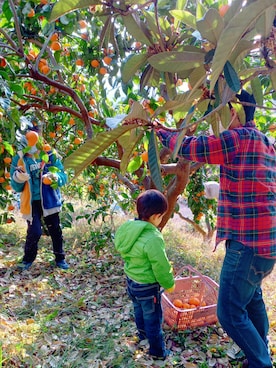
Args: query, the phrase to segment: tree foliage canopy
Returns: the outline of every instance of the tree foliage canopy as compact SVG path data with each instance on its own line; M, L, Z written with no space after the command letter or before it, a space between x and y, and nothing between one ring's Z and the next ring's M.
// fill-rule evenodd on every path
M40 120L43 125L43 139L62 154L67 170L73 169L76 176L93 166L103 166L116 169L116 176L132 190L139 189L134 180L145 186L154 186L171 194L174 187L172 202L182 193L188 179L183 177L183 163L172 161L168 165L168 155L164 155L157 143L153 129L156 124L163 124L167 129L176 128L180 130L179 141L192 130L196 134L200 134L211 125L215 134L219 134L219 126L229 127L229 111L227 104L230 100L244 122L243 109L234 96L241 88L245 88L254 94L259 109L268 119L260 124L265 132L275 120L275 108L273 102L276 96L276 41L275 0L233 0L230 7L222 0L191 1L187 0L166 1L124 0L113 1L81 0L61 0L54 3L44 0L16 2L12 0L7 0L3 2L0 22L0 70L1 158L0 175L1 207L4 208L9 200L9 164L4 162L4 157L11 157L16 149L16 135L19 130L23 131L22 118ZM144 162L138 153L148 150L148 162ZM172 174L176 175L171 179L165 177Z

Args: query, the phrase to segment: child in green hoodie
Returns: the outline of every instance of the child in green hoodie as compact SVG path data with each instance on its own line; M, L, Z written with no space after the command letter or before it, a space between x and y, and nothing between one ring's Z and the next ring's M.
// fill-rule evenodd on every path
M166 198L161 192L152 189L144 192L138 196L136 205L138 217L135 221L130 220L121 225L117 231L115 237L115 247L120 253L124 261L124 268L127 278L127 291L129 296L133 303L135 316L135 320L138 331L139 340L148 339L149 345L149 354L155 359L165 359L169 352L166 350L165 345L162 328L163 316L161 304L161 296L160 289L161 287L172 293L174 289L175 283L172 268L165 251L165 246L163 237L158 228L168 207L168 203Z

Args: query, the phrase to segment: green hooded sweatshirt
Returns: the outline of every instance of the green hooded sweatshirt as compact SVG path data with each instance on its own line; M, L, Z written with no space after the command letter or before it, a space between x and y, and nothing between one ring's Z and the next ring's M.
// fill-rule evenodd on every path
M148 222L139 220L129 220L119 227L115 235L115 247L121 255L124 261L124 271L129 278L138 283L159 283L164 289L168 289L174 286L174 278L171 265L167 257L165 250L165 246L163 237L160 231L152 224Z

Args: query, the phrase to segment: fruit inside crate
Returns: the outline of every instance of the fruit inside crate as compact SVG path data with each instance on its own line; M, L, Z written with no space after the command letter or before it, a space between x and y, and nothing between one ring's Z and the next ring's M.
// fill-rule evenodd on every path
M216 313L218 289L218 284L210 278L201 274L191 266L188 265L182 268L175 278L175 289L173 293L162 293L162 305L164 313L164 322L170 327L176 330L183 330L213 324L217 322L217 317ZM188 276L180 276L186 271L188 272Z

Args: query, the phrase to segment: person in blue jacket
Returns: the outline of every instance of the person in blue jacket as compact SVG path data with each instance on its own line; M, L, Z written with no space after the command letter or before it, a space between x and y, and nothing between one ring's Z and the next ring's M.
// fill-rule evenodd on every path
M19 268L23 270L28 270L32 265L37 256L38 248L38 243L42 234L42 217L52 240L53 250L55 257L56 267L67 270L69 266L65 260L65 255L63 247L63 237L61 228L59 215L62 205L61 194L59 188L67 183L67 177L62 164L56 153L53 151L46 152L49 158L48 162L44 162L39 155L36 146L34 146L24 154L24 150L20 151L13 157L11 169L11 186L16 192L21 194L20 199L20 210L27 223L27 232L24 250L24 256ZM53 182L51 184L44 184L44 182ZM21 140L26 138L23 135Z

